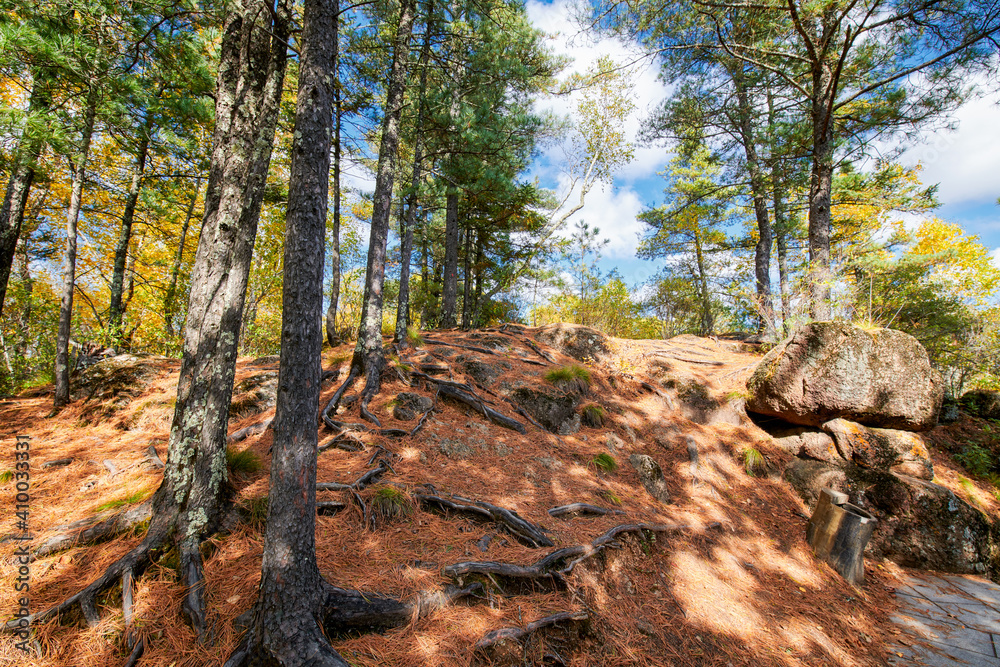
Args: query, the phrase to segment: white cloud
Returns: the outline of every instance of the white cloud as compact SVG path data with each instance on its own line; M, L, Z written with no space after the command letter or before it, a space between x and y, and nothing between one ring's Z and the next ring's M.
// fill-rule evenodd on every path
M994 265L998 268L1000 268L1000 246L991 252L992 260Z
M623 124L628 141L635 143L643 120L668 94L668 89L657 77L657 68L647 60L641 58L642 52L636 44L628 44L620 39L594 36L581 30L572 17L573 0L557 0L551 3L528 0L526 7L528 15L534 25L551 36L548 46L557 54L572 57L573 61L560 76L564 79L574 73L584 73L603 56L609 56L619 63L637 63L630 72L633 88L631 96L635 108ZM635 218L643 207L640 197L631 186L632 182L654 175L666 165L668 158L663 147L636 145L634 159L615 174L615 185L596 186L588 193L584 207L569 220L565 235L578 219L600 227L602 236L611 240L603 254L609 258L633 258L643 225ZM560 198L565 195L571 179L559 169L565 162L570 146L568 137L564 142L547 147L532 169L544 186L555 187ZM544 98L536 101L536 109L563 116L573 116L583 92L578 91L570 95ZM579 197L574 191L568 201L577 202Z
M924 167L921 178L925 183L940 183L939 197L942 202L956 204L994 199L1000 194L1000 181L996 178L1000 170L1000 152L995 149L997 133L1000 128L1000 96L994 94L971 100L956 111L952 118L958 126L955 131L940 130L923 132L922 143L907 150L901 157L903 164L914 165L919 162Z

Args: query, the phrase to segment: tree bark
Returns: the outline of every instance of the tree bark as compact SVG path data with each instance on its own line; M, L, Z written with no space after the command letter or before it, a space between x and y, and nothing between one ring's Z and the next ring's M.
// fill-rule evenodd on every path
M400 121L404 99L409 47L414 17L414 0L402 0L396 35L394 40L392 64L389 75L374 195L374 203L361 322L357 344L352 362L351 374L366 373L367 380L361 405L363 415L367 402L378 390L381 371L385 362L381 330L383 310L385 265L394 178L398 150Z
M471 292L472 284L471 276L472 270L472 241L473 229L470 227L465 230L464 247L463 276L463 296L461 326L464 329L468 329L470 325L471 311L471 300L472 296Z
M830 57L836 58L836 54L820 54L813 63L811 111L812 129L812 167L809 200L809 218L808 222L810 302L811 317L818 321L831 319L832 283L830 241L831 212L834 146L832 110L836 84ZM824 10L820 23L823 43L831 43L831 34L838 30L835 7L831 6Z
M206 630L199 546L202 540L216 530L224 501L224 485L227 481L226 436L245 295L263 195L277 121L287 59L290 7L279 1L274 14L262 12L257 4L248 2L232 4L224 17L216 100L216 124L201 232L193 268L184 335L183 355L164 479L154 498L154 517L149 533L173 533L179 545L181 576L189 590L182 610L201 638Z
M331 274L330 301L325 315L327 341L333 347L340 341L337 330L337 315L339 304L341 273L340 241L341 211L340 175L341 169L341 131L342 123L341 90L339 68L339 25L340 21L339 0L336 0L336 13L332 20L330 40L332 44L333 54L332 76L334 81L333 90L333 115L334 119L333 138L333 200L332 223L330 237L330 266Z
M441 316L440 327L445 328L453 328L456 324L457 294L457 276L459 235L458 214L459 192L455 187L449 186L446 197L445 254L444 259Z
M36 163L42 152L45 142L26 126L23 130L16 153L16 157L7 186L0 214L0 315L2 315L5 298L14 256L21 230L30 189L34 179ZM48 109L51 101L47 82L41 74L36 78L29 101L28 116Z
M135 211L138 201L146 166L153 121L152 114L148 111L135 157L135 165L123 213L120 232L115 249L113 271L111 283L108 322L111 344L116 350L120 350L122 342L122 331L124 310L123 305L123 294L126 269Z
M337 13L337 0L306 0L291 164L285 238L281 354L272 453L271 480L260 585L246 644L250 665L346 665L324 637L317 617L323 603L324 583L316 562L315 540L316 464L318 438L316 422L322 373L321 363L323 303L324 241L328 196L333 95L334 52L328 30Z
M702 303L701 326L701 336L707 336L712 335L714 328L714 316L712 312L710 292L709 293L707 270L705 264L701 235L696 229L694 236L697 266L699 274L698 278L700 295Z
M737 97L738 109L738 123L747 162L747 167L750 177L751 193L759 236L756 246L754 263L756 290L760 319L757 333L773 339L775 330L773 308L771 301L770 266L771 247L773 242L771 225L767 208L767 189L765 179L757 152L757 137L752 120L754 111L750 104L746 83L742 73L742 63L734 63L734 68L731 73Z
M407 330L409 326L410 292L410 269L418 195L422 169L422 146L421 138L426 110L426 95L427 75L433 20L433 1L428 5L424 39L421 47L420 62L421 71L418 92L418 111L414 127L414 155L410 187L410 191L406 199L405 213L401 220L400 282L394 343L398 348L407 347Z
M165 330L169 338L173 338L174 334L173 318L176 313L176 295L180 271L183 261L184 250L190 225L200 193L201 177L196 177L195 191L188 207L177 243L177 251L171 268L170 279L164 298L164 310Z
M77 226L82 200L82 193L91 142L96 119L96 110L98 98L97 89L92 86L88 94L81 137L81 142L72 162L73 174L71 194L66 219L66 252L63 264L63 280L56 347L55 369L54 408L60 408L68 404L70 399L69 369L69 350L75 286L75 276L77 245Z

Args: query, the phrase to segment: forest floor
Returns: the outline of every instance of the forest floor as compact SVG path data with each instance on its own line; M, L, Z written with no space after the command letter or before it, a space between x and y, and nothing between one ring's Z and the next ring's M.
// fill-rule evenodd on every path
M490 407L525 424L526 436L493 423L465 405L441 399L418 434L401 438L362 434L363 451L328 448L318 455L318 481L350 483L369 470L374 455L392 464L380 482L357 493L319 491L319 501L342 501L341 511L317 517L316 541L320 570L333 585L407 598L449 583L441 568L468 560L530 565L557 548L590 543L619 524L671 525L668 531L621 537L559 582L544 577L517 587L487 576L484 596L445 608L386 632L331 638L335 647L352 666L416 666L485 664L646 665L883 665L890 653L900 569L888 562L868 562L866 585L856 590L813 556L804 538L809 509L778 475L787 456L741 414L740 404L757 352L737 341L684 336L667 341L610 340L611 352L585 362L591 379L582 401L603 407L604 424L557 436L525 420L504 397L516 386L544 387L547 370L581 363L536 340L537 329L512 327L479 332L431 331L421 346L394 357L372 410L386 426L410 430L417 424L393 419L396 394L407 391L433 398L432 384L403 382L414 368L434 369L437 377L471 384ZM63 525L136 505L155 491L163 473L146 459L150 444L165 460L179 361L146 357L141 374L88 373L71 406L51 417L51 387L41 387L0 403L0 471L14 469L14 436L31 436L31 545L40 544ZM253 604L259 579L272 433L267 430L232 444L231 450L253 452L261 467L231 472L235 500L248 518L210 540L204 556L207 600L214 623L214 644L202 647L181 618L182 589L168 553L136 582L135 622L148 647L138 665L222 665L240 637L233 621ZM8 636L0 639L0 664L121 666L128 655L119 595L98 601L99 625L46 623L34 628L40 656L19 654ZM76 547L38 559L30 567L30 609L37 612L73 594L140 541L142 535L124 535L101 544ZM427 490L493 503L545 528L555 547L529 548L494 525L411 502ZM230 434L274 416L263 387L274 384L277 357L239 360ZM940 481L994 515L999 507L988 485L967 479L947 455L948 446L988 427L964 421L932 433L935 468ZM487 632L519 627L560 612L577 612L576 621L539 631L520 644L475 650ZM0 610L8 618L17 605L15 551L20 542L0 542ZM664 470L670 503L657 501L644 488L628 459L631 454L651 455ZM408 513L377 521L368 512L386 488L402 492ZM555 518L548 509L580 501L620 512L593 517ZM14 535L14 482L0 484L1 535ZM324 368L346 371L351 346L324 350ZM748 472L748 448L763 454L763 466ZM337 419L359 423L356 403ZM336 435L322 426L319 446L331 444ZM338 382L326 381L322 401L329 400ZM69 458L69 464L43 467L46 462ZM689 458L692 443L698 451L697 467ZM478 380L465 373L486 367Z

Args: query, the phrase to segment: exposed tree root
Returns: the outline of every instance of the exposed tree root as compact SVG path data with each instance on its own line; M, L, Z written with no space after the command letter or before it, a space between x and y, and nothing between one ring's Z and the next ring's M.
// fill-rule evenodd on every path
M703 365L707 365L715 367L721 367L725 365L725 363L720 361L704 359L698 359L682 356L665 351L658 351L650 354L649 356L667 358L691 364Z
M95 606L97 596L118 584L128 571L131 577L140 576L152 561L154 554L168 542L167 534L163 532L158 534L148 534L141 544L106 568L103 575L74 595L54 606L26 617L29 623L36 624L52 618L68 614L77 608L90 626L96 625L100 619ZM16 629L18 618L5 624L8 631Z
M457 496L452 496L451 500L437 495L427 494L414 494L414 499L428 508L465 514L477 519L498 523L516 539L527 546L535 548L555 545L543 532L543 529L525 520L514 511L503 508L487 503Z
M34 557L39 558L76 546L101 542L131 531L152 518L152 499L135 506L104 519L93 517L55 528L63 532L48 539L34 550Z
M352 483L348 484L325 482L317 482L316 487L317 491L359 491L379 481L384 474L392 469L391 465L383 459L381 459L378 466L368 471Z
M436 385L439 395L458 401L472 408L494 423L522 434L526 434L526 429L523 424L512 418L506 416L487 406L470 385L437 379L418 372L413 372L414 376Z
M43 462L40 468L45 469L52 467L58 467L71 464L75 460L72 458L63 458L59 459Z
M554 517L562 517L567 516L571 517L580 516L601 516L609 514L624 514L623 510L607 509L585 503L573 503L568 505L551 508L547 512Z
M423 592L410 602L403 602L392 597L337 588L324 581L313 614L304 615L305 628L300 629L308 635L303 641L317 649L304 664L315 665L349 665L329 645L328 639L401 626L461 599L481 592L482 588L478 583L465 588L449 586L442 591ZM250 649L255 643L252 630L246 634L224 667L240 667L253 664L258 656L250 655ZM307 655L299 650L298 654L302 659Z
M554 364L555 360L548 354L543 351L540 347L530 340L526 338L522 341L527 345L537 354L550 364Z
M273 419L269 419L253 424L237 431L227 437L227 444L231 444L243 441L249 437L255 435L265 432L272 424Z
M660 533L674 533L684 529L684 526L648 524L625 524L614 527L597 538L590 544L567 547L554 551L530 565L524 566L509 563L487 562L463 562L444 567L443 574L462 583L465 577L476 575L484 576L499 585L499 580L507 580L507 583L522 587L526 584L547 586L555 588L564 585L564 577L570 574L577 565L600 554L605 548L617 548L621 546L617 541L620 536L626 534L639 534L643 532Z
M316 505L317 511L317 515L326 516L330 516L347 507L346 503L335 501L317 501Z
M143 656L145 647L144 642L141 638L136 643L131 652L127 661L123 667L135 667L138 663L139 659Z
M523 659L524 642L537 632L545 630L558 629L564 630L574 633L580 633L586 631L590 618L587 611L581 610L570 612L562 612L542 618L528 624L523 628L503 628L489 632L475 645L475 652L489 658L500 659L506 657Z
M350 452L356 452L364 450L364 443L359 440L348 431L344 431L337 435L327 444L318 447L317 453L319 454L329 450L335 448Z
M441 341L424 337L424 342L433 345L459 348L493 356L498 356L496 351L485 348L457 343Z

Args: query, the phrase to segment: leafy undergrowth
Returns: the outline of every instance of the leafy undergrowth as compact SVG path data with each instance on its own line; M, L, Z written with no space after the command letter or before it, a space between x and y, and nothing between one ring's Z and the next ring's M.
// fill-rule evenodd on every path
M376 446L391 452L392 468L378 485L359 494L369 504L382 497L381 521L369 521L350 493L321 491L318 499L344 501L346 509L317 519L317 556L324 576L334 585L406 597L446 584L441 568L467 560L532 564L552 549L526 547L493 525L431 512L410 499L426 487L503 506L548 530L556 548L587 543L620 523L676 524L684 528L654 539L621 538L618 546L572 571L566 589L493 590L481 600L440 610L407 626L379 634L333 638L334 645L353 666L478 665L473 646L493 629L519 627L556 612L587 610L590 629L574 640L553 638L545 650L570 665L878 665L885 655L895 576L886 564L870 563L865 588L853 589L811 553L804 540L807 509L790 488L773 475L783 457L752 424L691 422L682 396L696 394L698 414L734 402L755 358L735 343L685 337L671 341L616 341L612 357L585 365L590 379L586 400L603 409L603 424L560 437L526 423L527 436L495 425L462 404L442 400L417 436L401 439L362 434L367 451L326 450L319 455L319 481L349 483L365 473ZM162 472L142 462L151 443L165 459L177 364L163 361L158 376L112 420L84 426L80 401L49 419L51 395L20 398L0 404L0 439L5 451L0 470L13 463L13 436L30 435L32 464L31 530L38 544L62 525L91 516L113 499L138 500L137 490L155 489ZM167 554L137 584L135 615L148 647L139 665L221 665L239 639L232 622L254 602L263 543L260 521L247 521L210 541L205 552L206 591L215 629L215 645L202 647L180 617L182 593ZM533 329L476 333L434 332L432 340L493 350L493 354L428 342L399 356L400 373L386 372L382 392L370 407L386 426L410 430L416 423L393 418L396 394L406 391L435 396L427 384L404 384L407 369L430 365L448 369L441 377L473 383L463 370L471 360L491 367L476 390L500 413L522 420L502 397L512 386L544 384L547 371L580 363L548 347L551 363L523 342ZM110 597L97 627L51 622L35 629L42 657L23 658L4 637L0 656L33 665L119 666L125 661L123 612ZM141 539L132 534L95 546L79 547L38 560L31 565L31 610L40 610L76 592ZM271 430L235 445L261 463L232 472L235 500L241 507L260 507L267 492ZM672 503L661 504L645 491L628 458L637 453L652 455L664 470ZM0 544L0 610L15 609L13 541ZM552 518L546 510L578 501L623 512L593 518ZM273 409L231 421L230 434L273 416ZM241 361L237 382L278 365ZM346 347L326 351L324 368L343 366L350 350ZM688 455L688 436L698 445L700 465L693 470ZM13 508L13 483L1 486L3 507ZM684 359L713 358L712 366L657 355L665 349ZM42 469L42 462L69 457L72 464ZM762 454L748 476L746 450ZM342 419L359 422L355 403ZM326 382L322 402L328 400L336 386ZM336 436L322 429L320 447ZM112 461L118 472L113 476L103 461Z

